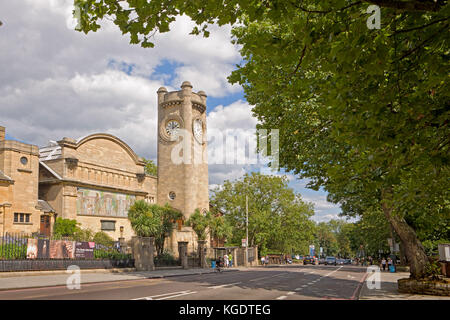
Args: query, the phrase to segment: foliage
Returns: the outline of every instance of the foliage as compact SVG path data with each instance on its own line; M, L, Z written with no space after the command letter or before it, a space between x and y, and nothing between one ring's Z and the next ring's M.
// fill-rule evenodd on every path
M77 227L74 233L73 238L76 241L95 241L94 238L94 233L91 229L87 228L88 229L82 229Z
M114 239L104 232L100 231L101 232L97 232L93 238L93 241L97 244L107 247L109 247L113 246L114 242Z
M6 259L4 260L13 259L26 259L27 248L27 244L9 243L11 244L4 244L0 245L0 259Z
M206 240L208 227L209 227L211 222L212 216L210 212L202 213L197 208L195 211L189 218L186 222L186 225L191 226L198 238L198 240Z
M154 261L155 265L160 266L170 266L177 265L178 263L177 259L169 252L165 250L162 253L157 255L154 259Z
M157 166L154 162L153 160L149 159L143 158L143 162L144 161L146 165L145 166L145 173L152 176L157 176Z
M310 219L313 214L312 206L303 202L299 194L294 193L288 186L286 177L264 175L257 173L251 173L233 182L225 181L221 189L215 190L211 200L211 204L225 213L225 220L232 228L232 237L229 242L241 244L241 239L246 238L246 194L248 198L248 206L249 218L248 229L250 246L258 245L260 251L264 252L267 248L288 253L306 249L312 239L314 224Z
M106 259L119 260L123 260L132 259L132 258L131 254L125 254L113 249L95 249L94 252L94 258L97 259Z
M74 236L78 229L78 224L76 220L66 219L60 218L62 217L57 217L55 222L54 225L54 231L53 233L55 237L70 237Z
M211 215L211 219L209 224L209 228L210 234L212 238L218 240L223 239L228 242L227 240L232 236L233 232L233 228L223 215L218 215L220 214L214 215L215 214Z
M164 242L166 237L172 232L174 223L178 219L182 219L182 214L168 205L162 206L155 204L149 204L143 200L138 200L129 208L128 216L132 227L136 234L137 235L143 237L155 237L155 244L158 254L162 253L164 249Z

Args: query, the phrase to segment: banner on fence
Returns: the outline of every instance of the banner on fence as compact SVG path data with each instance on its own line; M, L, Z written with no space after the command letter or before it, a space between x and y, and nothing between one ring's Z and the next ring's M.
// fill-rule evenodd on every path
M94 258L94 254L95 242L76 242L75 245L75 258L84 259L92 259Z
M58 240L36 239L29 238L27 242L27 259L72 259L76 258L85 259L94 259L94 252L95 242L80 242L65 240Z

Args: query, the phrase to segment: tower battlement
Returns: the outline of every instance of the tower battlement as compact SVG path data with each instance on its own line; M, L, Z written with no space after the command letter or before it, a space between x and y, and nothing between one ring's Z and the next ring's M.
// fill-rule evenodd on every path
M181 86L182 90L176 91L172 91L168 92L166 88L162 87L157 91L158 97L158 106L161 108L165 108L173 106L180 105L187 99L192 103L192 107L196 108L202 113L206 111L206 100L207 96L204 91L194 92L192 90L193 87L189 81L184 81Z

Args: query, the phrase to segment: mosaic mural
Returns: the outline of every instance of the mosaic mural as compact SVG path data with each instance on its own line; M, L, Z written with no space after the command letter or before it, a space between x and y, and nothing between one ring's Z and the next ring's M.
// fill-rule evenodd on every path
M133 205L136 200L135 196L131 195L101 191L92 189L78 188L77 193L77 215L107 216L114 217L127 217L129 208Z

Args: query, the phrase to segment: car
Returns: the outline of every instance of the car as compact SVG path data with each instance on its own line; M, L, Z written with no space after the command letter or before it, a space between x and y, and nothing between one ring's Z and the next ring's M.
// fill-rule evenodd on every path
M336 258L332 256L328 256L330 257L326 257L326 261L325 264L328 265L336 265L337 263Z
M352 262L352 259L344 259L344 264L350 264L351 266Z
M326 259L324 258L319 258L318 261L319 266L321 264L326 264Z
M305 256L303 260L303 264L305 265L310 264L314 265L318 264L318 259L314 257L309 256Z
M336 259L336 264L339 265L344 265L345 261L345 259Z

